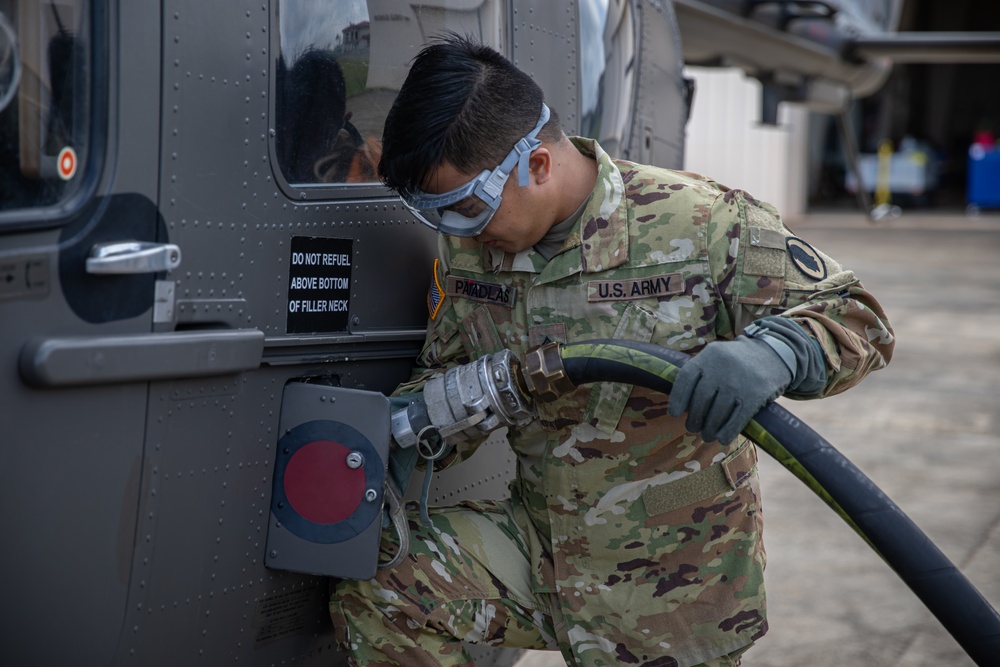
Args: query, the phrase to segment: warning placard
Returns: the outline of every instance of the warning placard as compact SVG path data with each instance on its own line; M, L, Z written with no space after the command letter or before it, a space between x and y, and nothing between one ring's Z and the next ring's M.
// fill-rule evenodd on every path
M350 299L353 240L315 237L292 237L291 244L286 333L347 332Z
M323 593L317 586L270 595L257 600L253 619L254 641L254 649L273 641L304 633L314 632L320 627L316 619L322 619L325 608Z

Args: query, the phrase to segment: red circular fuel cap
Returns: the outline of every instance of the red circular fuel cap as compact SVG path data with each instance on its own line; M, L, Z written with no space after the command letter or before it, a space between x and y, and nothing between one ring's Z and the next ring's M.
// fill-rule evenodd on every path
M284 476L284 487L286 496L293 509L306 520L319 524L330 524L339 522L351 516L361 504L364 495L366 478L363 468L351 469L345 461L352 450L340 443L321 440L305 444L293 454L287 465Z

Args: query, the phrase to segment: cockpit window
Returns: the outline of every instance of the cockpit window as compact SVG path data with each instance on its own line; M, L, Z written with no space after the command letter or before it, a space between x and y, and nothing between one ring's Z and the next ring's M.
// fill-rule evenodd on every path
M415 54L429 39L449 31L477 36L484 42L500 49L504 25L501 0L429 0L421 3L345 0L334 3L319 3L309 0L280 0L278 7L279 56L276 63L275 136L274 151L284 179L293 186L315 184L376 183L383 124Z
M80 189L89 148L91 76L90 4L88 0L0 0L0 211L56 205L68 199Z

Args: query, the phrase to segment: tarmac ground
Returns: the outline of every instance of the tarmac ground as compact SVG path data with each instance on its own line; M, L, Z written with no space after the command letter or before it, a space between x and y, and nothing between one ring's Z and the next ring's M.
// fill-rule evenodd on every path
M873 224L859 214L812 215L789 223L794 232L854 271L885 308L898 340L891 364L846 393L811 403L781 399L782 405L823 436L859 468L920 527L996 609L1000 607L1000 215L992 213L974 217L915 212ZM770 632L743 658L743 667L970 667L975 664L900 578L819 498L768 455L761 454ZM528 651L521 656L515 667L562 667L559 653Z

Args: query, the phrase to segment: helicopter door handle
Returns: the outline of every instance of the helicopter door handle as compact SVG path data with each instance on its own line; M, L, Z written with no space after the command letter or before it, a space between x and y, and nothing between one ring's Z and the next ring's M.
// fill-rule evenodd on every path
M181 264L181 251L178 245L173 244L131 241L124 242L103 243L94 245L86 262L86 272L92 274L134 274L155 273L172 270Z

